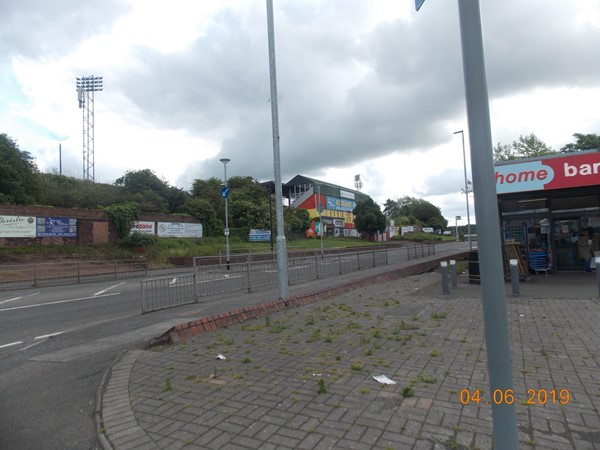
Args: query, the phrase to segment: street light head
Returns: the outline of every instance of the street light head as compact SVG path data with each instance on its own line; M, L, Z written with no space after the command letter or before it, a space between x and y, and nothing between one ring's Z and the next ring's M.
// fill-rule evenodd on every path
M463 133L464 130L458 130L460 131L456 131L452 134L456 134Z
M219 160L221 161L219 162L222 162L225 166L229 161L230 163L230 159L228 158L223 158Z

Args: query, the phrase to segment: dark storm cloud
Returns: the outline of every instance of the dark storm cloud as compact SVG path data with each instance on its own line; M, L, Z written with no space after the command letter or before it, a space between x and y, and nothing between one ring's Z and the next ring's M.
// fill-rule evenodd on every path
M108 30L114 21L126 11L126 7L118 0L104 0L100 2L75 2L71 0L3 0L0 10L0 60L12 55L22 55L29 58L38 59L61 55L77 47L83 39Z
M452 137L445 126L464 114L465 106L457 6L454 2L437 2L410 19L386 22L367 32L358 32L367 1L299 2L278 2L275 12L282 173L284 181L298 173L309 174L321 173L326 167L345 167L382 156L394 151L416 151L449 141ZM198 39L182 53L166 54L140 47L131 58L135 69L125 68L114 76L114 81L138 107L143 118L159 128L184 129L199 136L223 139L220 153L212 161L187 161L177 184L187 188L193 179L220 175L223 166L217 160L224 156L232 159L227 171L233 175L249 175L261 179L273 179L266 26L263 5L257 2L255 15L248 19L248 11L226 11L218 15ZM490 99L527 92L537 88L579 85L590 86L597 81L600 59L591 56L599 53L600 29L576 23L570 2L533 1L529 2L483 2L482 9ZM439 192L436 187L432 179L431 192Z

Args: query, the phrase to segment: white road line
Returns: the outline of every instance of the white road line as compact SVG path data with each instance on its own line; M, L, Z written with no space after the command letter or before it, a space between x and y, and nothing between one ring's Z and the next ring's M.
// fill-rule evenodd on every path
M29 294L25 296L21 296L5 300L1 301L0 300L0 304L2 304L17 300L22 299L20 298L25 298L41 294L39 292L37 293Z
M23 344L23 341L17 341L8 344L0 345L0 349Z
M109 287L94 294L94 296L97 296L103 294L108 291L112 289L122 285L126 283L124 282L122 282L115 285Z
M112 296L116 295L120 295L120 293L111 293L107 294L89 297L85 297L73 299L63 300L52 302L29 305L0 309L0 312L15 310L30 308L46 306L60 304L73 302L85 300L95 299Z
M35 337L34 340L40 340L54 337L60 335L64 333L64 331L59 331L61 332L57 332L45 335Z
M37 341L39 342L34 342L34 343L29 345L25 347L20 348L19 351L24 351L29 349L33 347L43 343L43 341Z
M168 284L173 285L177 283L177 278L173 278L170 282L170 283Z

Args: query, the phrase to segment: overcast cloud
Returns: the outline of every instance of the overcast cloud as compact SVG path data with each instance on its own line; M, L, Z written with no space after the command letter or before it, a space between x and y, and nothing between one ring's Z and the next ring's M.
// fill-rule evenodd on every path
M96 94L96 181L112 182L127 170L150 169L173 184L188 190L194 179L223 175L219 158L229 157L228 175L248 175L261 180L273 179L270 93L265 0L234 0L214 2L139 0L114 0L90 3L61 0L11 0L0 8L0 131L18 140L20 147L32 153L43 170L58 168L57 143L63 144L63 173L81 178L81 111L77 109L75 76L89 75L104 76L105 91ZM422 197L441 207L445 217L466 216L461 140L452 132L466 128L466 118L457 1L428 0L417 14L412 0L274 0L282 175L284 182L299 173L353 188L354 175L361 174L366 192L380 204L407 195ZM507 0L502 2L481 0L492 124L493 142L510 143L521 135L533 133L556 150L572 140L572 133L600 133L600 57L600 6L596 0Z

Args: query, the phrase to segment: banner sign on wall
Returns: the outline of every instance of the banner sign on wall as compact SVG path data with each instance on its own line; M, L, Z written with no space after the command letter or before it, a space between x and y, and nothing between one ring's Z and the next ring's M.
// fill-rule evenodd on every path
M36 221L34 217L18 216L12 216L0 215L0 238L19 237L36 237Z
M202 224L196 223L163 222L158 222L158 237L169 237L192 238L201 238L203 233Z
M155 222L151 221L133 221L130 233L136 232L142 234L155 235Z
M77 219L64 217L37 217L36 233L37 237L77 237Z
M496 189L498 194L531 191L557 189L586 186L592 186L600 184L600 152L553 158L548 158L541 160L499 165L495 166L495 173Z
M356 206L356 202L352 200L347 200L333 197L326 196L326 209L335 211L339 211L352 212Z

